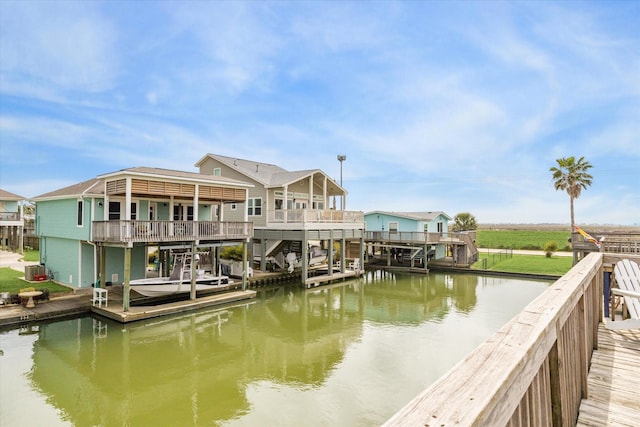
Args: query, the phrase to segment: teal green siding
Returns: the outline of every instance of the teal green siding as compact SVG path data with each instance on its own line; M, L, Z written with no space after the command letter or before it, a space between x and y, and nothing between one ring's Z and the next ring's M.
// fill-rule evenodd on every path
M67 239L55 237L44 237L41 241L41 261L50 273L53 273L55 280L68 285L75 286L79 286L79 279L78 275L79 269L79 252L80 248L78 240Z
M91 230L91 199L87 198L83 199L83 225L78 227L78 199L74 198L73 199L57 200L38 202L36 206L36 233L41 236L81 240L90 240Z
M103 221L104 219L105 206L104 205L104 199L98 198L100 199L95 199L94 206L93 220L96 221Z
M398 223L398 232L421 232L425 230L421 226L423 222L412 219L383 214L377 214L365 215L366 231L389 231L389 222L394 222Z
M170 215L168 203L158 203L157 206L157 211L158 220L172 220L172 218Z
M424 232L426 227L428 232L438 232L438 224L440 221L443 225L443 232L448 232L448 221L447 217L443 215L439 215L431 221L426 221L402 217L381 213L366 214L365 217L366 231L389 231L389 222L394 222L398 223L398 232Z
M212 219L211 212L212 208L211 205L204 205L200 204L198 210L198 215L199 221L208 221Z
M113 275L117 274L116 282L121 283L124 281L124 267L125 249L123 248L111 247L106 247L106 281L110 282L113 281ZM144 245L133 246L131 253L131 261L130 280L145 278L147 263L146 251Z
M81 243L81 258L80 287L91 287L95 283L96 277L94 266L95 261L94 250L94 246L86 243Z

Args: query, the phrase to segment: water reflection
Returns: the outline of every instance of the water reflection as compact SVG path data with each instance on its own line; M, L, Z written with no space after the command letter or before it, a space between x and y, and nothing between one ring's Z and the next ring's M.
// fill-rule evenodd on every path
M396 344L400 355L378 350L373 343L382 336L372 333L377 327L392 328L401 337L413 330L421 335L405 335L408 340L423 340L430 332L421 329L428 323L441 324L452 311L467 317L478 304L478 284L487 281L472 275L431 274L426 276L402 276L379 271L368 273L364 279L307 291L292 287L280 287L261 291L253 303L221 309L212 309L127 325L88 317L41 325L31 333L37 336L32 349L33 366L28 375L31 386L45 396L47 402L74 425L184 425L219 424L235 420L249 424L260 419L261 404L248 391L279 384L297 392L334 393L331 378L348 377L347 370L359 351L369 354L374 350L378 360L372 363L387 365L389 371L397 370L399 364L407 364L404 349ZM374 414L375 424L383 422L399 404L395 402L380 413L363 402L349 415L322 414L324 424L363 423L362 413ZM374 366L368 369L371 380L383 386L391 381L382 367ZM9 394L2 393L2 406L12 403ZM361 385L355 379L349 387L356 391ZM295 419L279 418L283 424L291 424ZM384 394L385 390L360 391ZM412 387L423 387L422 381Z

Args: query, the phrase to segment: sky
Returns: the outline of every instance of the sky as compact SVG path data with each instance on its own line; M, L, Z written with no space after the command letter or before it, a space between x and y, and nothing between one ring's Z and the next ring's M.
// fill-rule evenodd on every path
M28 198L128 167L145 166L197 172L195 163L208 153L272 163L289 170L320 169L340 183L341 169L337 155L348 156L342 164L342 183L348 192L345 209L363 211L445 211L450 217L469 211L481 223L570 223L568 194L554 189L551 169L560 157L584 157L592 166L593 182L574 203L577 224L640 225L640 1L445 1L228 1L0 1L0 188Z

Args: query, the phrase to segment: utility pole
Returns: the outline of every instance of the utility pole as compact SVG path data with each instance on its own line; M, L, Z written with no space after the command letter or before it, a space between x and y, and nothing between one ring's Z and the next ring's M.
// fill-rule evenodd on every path
M342 167L343 161L347 160L347 155L339 155L338 154L337 159L340 163L340 185L342 188L342 175L343 177L342 171ZM341 198L341 210L344 210L345 206L345 198L344 193Z

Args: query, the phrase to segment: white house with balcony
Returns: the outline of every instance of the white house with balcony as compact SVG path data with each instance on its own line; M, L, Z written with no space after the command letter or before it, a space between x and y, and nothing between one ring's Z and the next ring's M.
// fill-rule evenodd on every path
M23 250L23 239L24 217L23 205L25 197L0 189L0 247L4 250L19 251L21 254Z
M260 262L260 270L267 270L267 262L272 262L280 268L290 268L295 259L294 267L301 270L303 285L308 283L310 269L320 252L326 253L326 263L329 275L333 274L333 266L338 264L342 274L348 265L345 261L359 260L358 265L362 265L364 246L364 213L359 211L338 210L336 200L346 200L347 191L320 169L289 171L279 166L262 162L207 153L196 164L201 174L216 177L223 177L253 184L248 190L246 206L234 205L225 205L225 217L235 219L245 215L254 225L252 252L253 259Z

